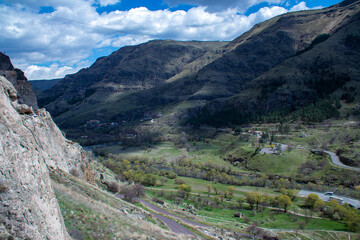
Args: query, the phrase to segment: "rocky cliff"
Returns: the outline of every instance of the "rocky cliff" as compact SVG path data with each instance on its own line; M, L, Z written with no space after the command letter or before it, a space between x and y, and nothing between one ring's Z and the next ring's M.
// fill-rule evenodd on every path
M18 93L18 99L19 103L27 104L29 106L33 107L34 109L38 109L37 100L33 91L32 90L32 86L28 81L23 72L19 69L15 69L12 64L9 57L6 55L0 52L0 75L4 76L7 80L11 82L17 91Z
M25 97L19 97L17 90L12 83L0 75L0 238L7 237L6 239L70 239L64 225L63 219L50 181L49 169L59 169L65 172L69 172L74 169L81 173L81 166L86 160L86 154L79 145L67 140L52 120L50 114L43 109L34 111L36 104L29 102L32 97L31 93ZM27 84L16 78L11 79L17 79L15 86L20 87L20 92L24 92ZM2 70L7 77L12 70L12 65L6 70ZM31 107L23 103L28 101ZM0 67L4 69L4 64Z

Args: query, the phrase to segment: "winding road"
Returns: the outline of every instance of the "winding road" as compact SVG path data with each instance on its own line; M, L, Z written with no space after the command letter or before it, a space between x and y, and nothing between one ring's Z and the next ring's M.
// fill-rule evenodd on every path
M331 200L328 195L326 195L323 193L312 191L304 190L300 190L298 194L300 197L304 197L305 198L310 194L312 193L318 195L323 201L327 201ZM333 197L341 198L344 202L349 204L353 206L355 208L360 209L360 200L355 199L343 196L337 195L333 195Z
M353 167L346 165L342 163L337 155L333 152L328 151L324 150L315 149L307 148L299 146L296 146L295 148L308 150L312 151L323 152L329 154L333 163L334 164L340 167L345 168L351 170L360 172L360 168ZM271 148L262 148L260 152L264 154L274 154L276 151ZM280 144L280 147L281 151L285 151L288 147L288 145L284 144ZM277 142L276 144L278 144Z
M169 212L150 203L142 199L137 198L139 199L136 200L140 202L144 205L154 211L162 214L180 219L183 222L193 226L204 227L209 227L206 225L202 224L183 218ZM163 221L174 233L178 233L195 236L195 234L176 222L162 215L160 215L152 213L153 215Z
M196 236L195 234L180 224L173 220L165 216L177 217L175 218L177 218L184 222L193 226L206 227L208 226L195 222L191 221L187 219L179 217L171 213L152 204L146 201L139 198L135 198L136 201L140 202L147 207L152 210L158 213L155 213L151 212L150 214L155 217L159 219L167 225L171 231L178 234L182 234L187 235ZM124 195L120 194L119 194L115 197L122 199ZM159 213L161 214L156 214ZM160 215L163 214L165 215Z

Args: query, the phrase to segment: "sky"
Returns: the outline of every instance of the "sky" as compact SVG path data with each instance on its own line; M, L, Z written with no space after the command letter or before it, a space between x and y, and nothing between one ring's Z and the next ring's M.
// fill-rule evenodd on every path
M155 39L191 40L208 41L230 41L247 31L255 24L287 12L322 8L341 2L339 0L197 0L0 0L0 51L11 57L14 66L23 70L29 80L51 79L60 78L93 64L98 57L106 56L124 46L140 44Z

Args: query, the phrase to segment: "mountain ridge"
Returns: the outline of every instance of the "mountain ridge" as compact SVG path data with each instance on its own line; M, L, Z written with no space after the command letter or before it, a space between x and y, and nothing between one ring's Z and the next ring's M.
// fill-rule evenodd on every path
M62 92L55 91L61 84L66 85L65 79L57 84L48 94L41 95L49 104L42 104L55 116L55 120L64 127L79 126L90 120L88 116L95 116L104 122L119 121L134 119L140 120L144 113L148 111L163 111L173 105L189 105L188 109L183 109L179 112L174 107L173 113L177 115L180 123L186 118L193 117L194 112L199 113L204 106L204 110L212 114L226 105L228 109L237 109L236 113L241 115L240 106L245 106L244 111L251 113L252 109L263 111L262 107L258 108L256 105L266 104L265 112L282 104L281 98L273 97L264 102L261 91L268 91L262 81L267 81L260 77L275 68L280 64L286 63L289 58L300 59L302 51L315 53L314 49L309 49L317 38L322 35L331 37L353 21L358 21L356 16L359 12L359 1L349 1L325 9L295 12L284 14L255 25L252 29L230 42L222 44L202 52L181 66L179 70L162 77L159 84L153 84L149 78L138 79L136 75L132 75L134 82L139 81L141 83L127 88L115 81L94 81L88 93L83 89L80 97L66 103L62 99L70 99L65 95L79 90L70 87L64 96ZM324 96L310 89L310 97L302 102L290 104L293 109L309 104ZM297 96L301 96L303 80L299 81L292 89ZM101 58L90 68L101 67L100 63L109 61L110 57ZM143 65L129 66L141 72L151 65ZM150 45L154 42L150 42L134 47L126 47L119 52ZM85 69L71 76L75 80L80 73L78 81L82 82L81 73ZM274 84L275 88L284 85L279 81L268 81ZM247 108L245 103L252 103L252 108ZM245 99L253 93L257 97ZM313 72L308 77L316 77ZM145 59L154 56L150 54ZM244 100L240 100L242 95L244 96ZM58 99L50 98L54 95ZM150 46L147 51L152 51ZM346 64L341 66L346 69ZM158 45L163 41L157 41ZM229 123L221 123L225 126ZM237 98L236 102L231 100ZM144 86L149 83L149 87ZM267 104L277 102L276 104Z

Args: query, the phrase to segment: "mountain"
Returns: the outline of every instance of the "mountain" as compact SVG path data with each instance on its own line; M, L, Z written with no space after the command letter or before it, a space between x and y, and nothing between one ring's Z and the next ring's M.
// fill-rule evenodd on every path
M169 124L184 123L224 126L231 124L240 124L252 121L261 121L278 120L286 115L298 113L304 107L313 104L319 104L329 113L326 117L336 116L335 102L340 99L351 98L358 102L356 95L359 72L358 45L360 33L358 28L359 20L360 1L345 1L341 3L325 9L290 13L278 16L255 26L248 32L228 43L210 43L163 41L154 41L137 46L122 48L108 57L100 58L90 68L82 70L61 80L52 88L40 94L39 102L55 116L55 120L64 128L77 128L92 119L97 119L105 123L136 122L148 119L149 113L162 113L157 122Z
M255 75L244 84L239 84L240 91L236 92L233 90L237 82L235 78L230 80L231 84L224 86L232 86L232 92L236 93L225 99L218 99L207 104L202 110L200 114L196 113L195 122L219 125L232 123L237 124L245 123L249 121L265 121L261 116L277 113L274 120L279 121L281 117L296 111L309 104L318 102L324 99L333 98L325 108L316 110L328 112L327 117L336 117L335 102L341 99L347 102L359 103L358 93L360 80L359 76L360 52L360 27L359 0L354 3L343 7L344 3L325 11L326 15L317 11L316 15L321 14L326 21L326 26L322 25L322 31L314 34L315 38L304 48L295 48L291 55L283 58L279 63L274 59L274 66L263 71L259 70L255 73L263 72L261 74ZM197 79L204 79L204 75L215 72L217 61L207 66L203 74L200 73ZM202 88L216 84L216 80L206 82ZM278 21L291 22L287 19L292 15L282 16ZM209 114L219 121L209 121ZM225 56L218 61L228 60L230 56ZM348 100L346 96L351 96L352 100ZM310 24L315 24L313 18ZM232 71L238 74L242 71ZM300 27L291 27L292 30ZM241 80L245 79L237 75Z
M100 58L90 67L82 70L75 74L67 76L50 89L39 95L39 104L51 111L54 116L58 115L68 109L73 109L75 104L82 102L92 95L96 93L96 100L92 99L91 104L105 100L110 96L115 97L120 94L125 92L141 90L152 88L162 84L168 79L182 71L185 66L196 59L205 54L208 50L223 46L225 42L179 42L168 40L155 40L141 45L124 47L113 53L109 56Z

